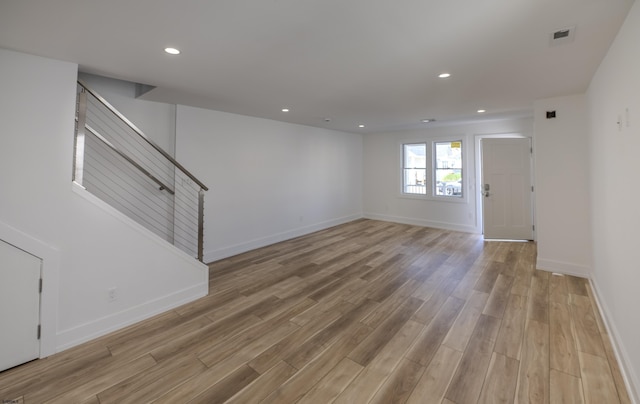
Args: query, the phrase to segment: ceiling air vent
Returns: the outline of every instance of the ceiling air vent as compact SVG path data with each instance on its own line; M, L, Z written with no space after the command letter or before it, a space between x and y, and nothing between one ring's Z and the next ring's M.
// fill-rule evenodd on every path
M567 27L569 28L564 28L556 31L550 34L550 45L555 46L568 43L573 42L574 39L575 27Z

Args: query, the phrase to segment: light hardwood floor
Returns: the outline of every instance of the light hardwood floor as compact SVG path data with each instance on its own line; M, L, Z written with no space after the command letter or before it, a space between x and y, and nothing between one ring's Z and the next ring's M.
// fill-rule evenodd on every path
M485 242L477 235L369 220L360 220L210 264L210 296L59 354L0 373L0 399L24 403L322 403L630 403L607 333L595 305L588 281L570 276L557 276L535 269L535 243Z

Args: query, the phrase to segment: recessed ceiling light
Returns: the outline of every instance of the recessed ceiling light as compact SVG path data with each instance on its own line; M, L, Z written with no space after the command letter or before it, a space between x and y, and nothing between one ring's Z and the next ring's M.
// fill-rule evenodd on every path
M168 47L164 49L165 52L169 54L176 55L180 54L180 50L170 47Z
M284 112L288 112L291 110L288 108L282 108L282 110L280 111Z
M359 128L363 128L366 126L363 124L359 124L358 126Z
M448 78L452 75L449 73L445 73L447 72L439 74L439 76L437 77L442 78Z
M487 111L483 109L479 109L478 108L477 113L484 113Z
M431 118L427 118L429 119L421 119L422 124L423 123L427 123L435 121L435 119Z

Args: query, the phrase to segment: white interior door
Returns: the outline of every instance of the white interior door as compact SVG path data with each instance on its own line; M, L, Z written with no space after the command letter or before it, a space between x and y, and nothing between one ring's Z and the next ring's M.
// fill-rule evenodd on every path
M38 330L40 311L40 292L41 260L5 242L0 240L0 371L28 362L39 357L40 349Z
M482 160L482 175L483 227L484 237L489 239L533 240L533 232L531 160L531 142L529 138L487 138L481 140Z

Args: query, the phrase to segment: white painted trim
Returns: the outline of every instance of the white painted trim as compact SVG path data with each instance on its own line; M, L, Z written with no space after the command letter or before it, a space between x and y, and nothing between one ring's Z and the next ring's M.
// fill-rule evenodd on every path
M550 272L561 273L567 275L571 275L584 278L588 278L591 272L591 268L583 265L572 263L553 260L543 258L538 255L537 259L536 268Z
M160 298L145 302L137 306L131 307L119 312L60 332L57 336L59 343L58 350L62 351L128 326L144 320L156 315L167 311L205 296L208 294L208 280L201 283Z
M40 318L41 328L40 351L40 358L44 358L56 353L57 342L56 338L58 317L58 290L60 261L60 254L59 250L52 246L4 223L0 221L0 239L5 241L41 259L42 263L41 273L43 281L43 286L42 293L40 297Z
M245 242L230 246L222 247L215 250L204 252L204 261L209 263L249 251L308 234L335 226L353 221L364 217L359 214L355 214L299 228L255 239Z
M636 387L640 387L640 381L635 373L633 369L625 359L630 357L624 346L621 342L620 335L614 324L608 319L613 318L608 307L604 301L600 299L601 294L596 282L592 279L589 279L594 295L595 301L601 316L604 320L604 324L610 337L615 355L619 365L627 391L633 404L639 404L640 398Z
M364 217L368 219L378 220L397 223L436 228L440 229L470 233L479 234L475 226L457 224L453 223L434 221L412 218L379 214L371 213L365 213Z

